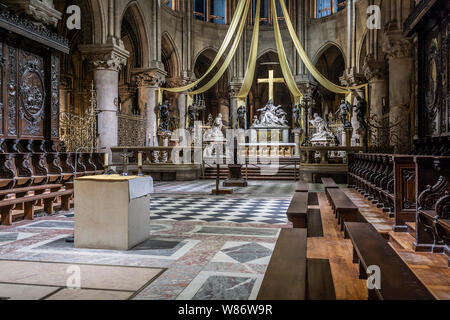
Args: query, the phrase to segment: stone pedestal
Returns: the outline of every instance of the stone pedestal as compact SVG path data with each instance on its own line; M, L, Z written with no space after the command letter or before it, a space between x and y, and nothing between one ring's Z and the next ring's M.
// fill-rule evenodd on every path
M248 182L246 180L242 178L242 165L238 164L236 165L228 165L229 172L227 180L223 182L223 186L226 187L246 187L248 186Z
M145 178L133 176L124 177L119 175L107 176L98 176L76 178L74 186L76 195L75 202L75 248L80 248L114 250L128 250L145 241L149 238L150 193L153 192L153 183L150 177Z

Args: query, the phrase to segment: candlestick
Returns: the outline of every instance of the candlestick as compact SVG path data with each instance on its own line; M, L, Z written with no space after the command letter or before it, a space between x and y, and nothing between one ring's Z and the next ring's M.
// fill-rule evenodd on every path
M105 153L104 158L104 166L107 167L108 167L109 164L108 161L109 154L107 153Z
M142 163L143 165L142 160L142 154L140 151L138 154L138 166L141 167L142 167Z

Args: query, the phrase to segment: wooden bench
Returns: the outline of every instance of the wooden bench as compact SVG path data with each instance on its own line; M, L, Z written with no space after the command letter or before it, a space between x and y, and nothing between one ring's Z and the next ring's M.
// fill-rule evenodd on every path
M12 211L18 204L23 204L24 216L26 220L34 220L34 207L38 201L43 200L44 202L44 211L48 214L52 214L54 210L54 203L57 198L61 196L61 209L65 211L70 210L70 199L73 194L73 189L68 189L66 190L52 191L48 193L41 193L30 196L27 196L14 199L9 199L0 201L0 212L2 220L1 220L3 225L12 225Z
M299 192L309 192L309 183L305 182L297 182L296 186L296 190L294 191Z
M369 266L378 266L381 272L380 277L381 277L380 288L376 288L372 290L368 289L369 295L369 299L390 300L434 300L433 296L388 243L377 231L371 224L363 223L345 222L345 227L346 233L352 241L354 254L354 263L360 263L360 279L367 279L367 271Z
M288 209L286 213L289 221L293 223L294 228L306 228L307 226L308 203L309 193L307 192L295 192L291 201Z
M306 292L307 260L306 256L307 242L307 229L282 229L266 272L258 295L257 300L306 300Z
M28 187L20 188L5 190L0 190L0 201L4 200L7 196L11 195L15 195L15 198L20 198L26 196L28 192L33 192L36 194L41 194L50 189L50 190L57 191L63 187L63 185L61 184L50 184L46 185L41 185Z
M344 231L344 222L357 222L359 215L359 210L357 206L348 197L341 189L329 189L325 192L338 221L341 226L341 230Z
M332 178L321 178L321 180L324 186L325 190L325 191L330 188L333 189L339 188L338 186Z

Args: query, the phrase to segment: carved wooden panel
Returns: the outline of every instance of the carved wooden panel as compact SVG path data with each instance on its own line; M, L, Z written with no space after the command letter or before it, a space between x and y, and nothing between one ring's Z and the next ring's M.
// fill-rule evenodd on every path
M51 95L50 126L50 135L52 139L59 139L59 111L60 89L60 60L59 56L52 55L51 60Z
M416 68L418 77L416 79L416 98L418 109L416 123L416 130L420 138L450 136L450 86L449 82L450 70L449 62L450 60L450 31L449 29L450 17L448 16L438 22L432 21L427 25L433 25L418 34L419 42L417 47L418 53L416 57Z
M22 50L21 49L19 57L19 66L18 81L20 85L19 90L18 104L19 108L19 115L20 137L25 138L31 137L38 138L44 138L44 132L45 105L46 99L46 89L44 67L44 57Z

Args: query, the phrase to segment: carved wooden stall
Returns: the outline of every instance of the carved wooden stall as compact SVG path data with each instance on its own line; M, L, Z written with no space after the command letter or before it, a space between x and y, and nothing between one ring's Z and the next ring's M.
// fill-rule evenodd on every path
M73 178L75 169L74 163L76 158L78 172L83 175L103 172L102 155L97 153L72 154L61 152L59 144L59 115L60 63L61 55L69 52L68 41L42 26L37 25L8 11L0 5L0 182L0 212L2 224L10 224L19 216L29 219L34 219L34 207L42 205L47 214L53 213L54 205L61 198L61 208L68 210L73 192L71 184L66 184Z
M417 157L416 160L418 205L415 249L418 251L445 252L450 256L449 244L450 226L450 183L449 179L450 175L450 157Z
M404 24L405 35L412 38L414 46L415 75L414 79L415 83L414 98L415 112L414 116L415 122L415 139L414 143L415 149L414 153L422 155L450 155L450 81L450 57L449 53L450 45L450 1L429 0L416 1L416 7Z

